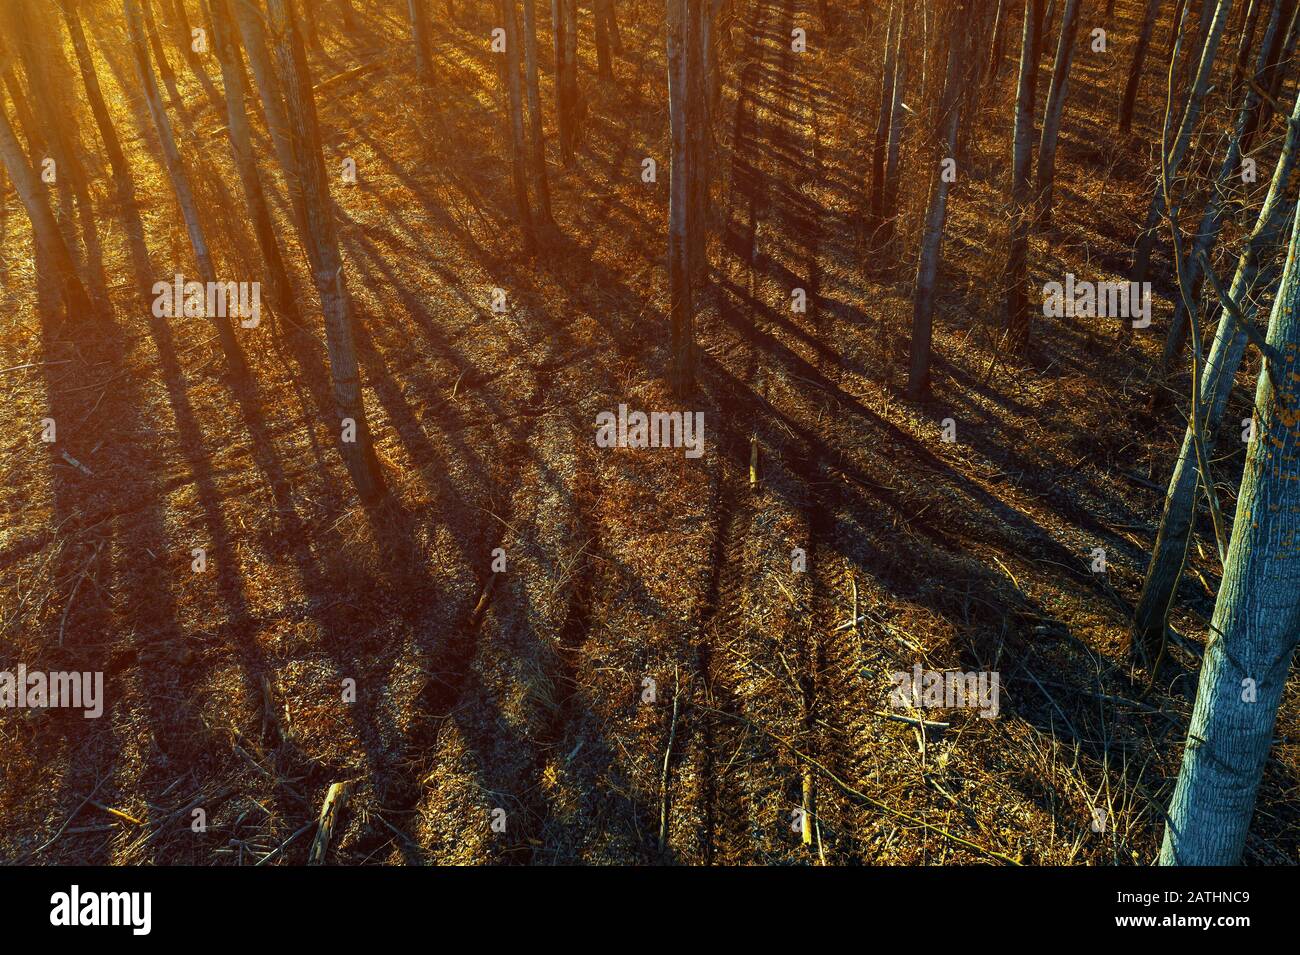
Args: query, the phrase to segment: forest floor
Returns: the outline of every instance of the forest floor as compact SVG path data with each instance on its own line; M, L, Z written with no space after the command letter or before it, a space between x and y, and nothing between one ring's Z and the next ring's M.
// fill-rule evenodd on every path
M304 862L326 788L356 780L328 858L334 863L920 863L1147 864L1156 856L1196 689L1195 658L1178 650L1154 687L1127 663L1125 638L1184 423L1177 411L1148 412L1169 298L1159 294L1152 329L1122 335L1115 320L1034 319L1035 354L1024 368L998 350L1009 143L1011 63L974 127L953 195L936 330L935 396L921 405L902 398L917 230L927 189L916 142L904 151L903 229L883 250L863 228L883 26L843 9L828 30L810 0L739 0L723 64L727 79L716 114L711 289L698 324L706 454L596 447L594 421L601 411L678 409L667 387L667 117L662 7L625 7L615 83L597 84L583 9L583 135L574 165L550 164L558 236L535 258L522 254L513 215L490 17L463 10L437 30L436 90L418 90L400 12L361 2L358 31L326 30L312 61L320 113L329 169L354 157L360 181L334 188L372 429L395 502L374 511L358 506L337 453L318 307L304 266L295 276L312 329L240 329L258 393L238 400L205 325L151 316L152 283L194 270L185 237L131 73L117 20L107 11L88 22L136 175L134 203L119 203L102 169L92 209L78 218L93 288L112 303L112 319L65 318L35 264L26 216L10 190L0 244L0 387L10 425L0 436L0 669L104 670L108 705L101 720L54 709L0 714L0 862L242 864ZM1140 2L1120 0L1110 53L1078 55L1060 150L1055 223L1032 243L1033 282L1120 278L1151 188L1152 147L1117 141L1112 116ZM207 210L221 275L258 274L213 91L181 60L177 129ZM1300 693L1290 683L1245 853L1250 864L1300 862ZM909 714L949 724L923 732L890 707L891 672L924 669L999 672L1002 704L994 720L967 709ZM1203 641L1217 581L1212 542L1200 536L1172 623L1193 645ZM1220 473L1228 515L1243 454L1225 438ZM1155 128L1157 91L1145 88L1137 127ZM813 842L804 845L796 818L811 792ZM1227 417L1245 417L1253 364ZM750 439L759 447L759 488L749 487ZM793 27L809 30L808 53L790 51ZM641 181L645 156L658 158L659 182ZM289 241L283 182L276 181L277 211ZM45 417L57 420L56 444L39 441ZM807 290L807 312L790 310L793 288ZM495 287L507 290L507 312L491 311ZM1096 547L1106 548L1107 572L1091 572Z

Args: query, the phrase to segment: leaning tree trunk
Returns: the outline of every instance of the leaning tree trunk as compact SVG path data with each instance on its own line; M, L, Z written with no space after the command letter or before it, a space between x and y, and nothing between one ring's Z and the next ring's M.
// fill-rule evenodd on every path
M1258 788L1269 754L1276 717L1300 631L1300 426L1300 277L1296 257L1300 249L1300 219L1295 218L1285 270L1267 331L1271 368L1261 372L1256 390L1254 416L1256 438L1249 445L1223 577L1215 608L1178 781L1168 813L1160 860L1162 865L1237 865L1241 860Z
M274 224L257 169L254 148L245 105L244 74L228 0L207 0L210 10L213 33L213 49L219 61L225 93L227 120L227 132L254 233L264 260L273 304L278 315L299 325L299 315Z
M670 292L672 383L679 396L686 396L694 386L695 360L690 254L692 238L690 234L691 178L697 173L692 167L693 154L689 140L689 124L699 121L690 95L695 85L690 75L692 32L698 33L700 0L667 0L667 49L670 132L671 136L668 265Z
M1055 62L1044 113L1039 150L1036 189L1040 221L1047 225L1051 223L1054 185L1055 161L1062 116L1068 88L1069 78L1079 24L1080 0L1066 0Z
M177 88L175 73L167 59L155 19L151 0L140 0L149 46L153 53L159 73L174 102L180 98Z
M91 303L53 213L46 201L46 192L30 165L16 137L2 103L0 103L0 158L31 220L35 240L50 261L62 288L64 302L70 315L90 315L92 311Z
M1026 0L1022 32L1021 53L1014 120L1011 195L1013 206L1008 260L1006 272L1008 285L1008 334L1011 346L1017 353L1024 353L1029 341L1028 256L1029 236L1032 217L1032 196L1030 178L1032 163L1034 120L1038 66L1035 52L1042 46L1037 34L1042 22L1042 0Z
M1183 266L1185 276L1194 301L1199 295L1202 275L1201 258L1209 253L1216 243L1228 211L1231 180L1241 171L1242 149L1248 125L1260 98L1259 90L1263 89L1264 58L1262 53L1256 65L1255 82L1246 86L1233 131L1222 163L1212 184L1205 208ZM1160 364L1161 373L1168 373L1185 347L1188 324L1187 304L1181 294L1175 297L1173 318L1167 336ZM1270 25L1263 44L1268 45L1274 25Z
M1119 112L1119 129L1122 134L1126 134L1130 131L1138 92L1140 85L1147 53L1154 29L1159 9L1160 0L1148 0Z
M1205 32L1205 40L1200 53L1198 69L1190 91L1174 143L1169 146L1166 160L1168 180L1173 181L1189 147L1206 93L1224 26L1231 9L1232 0L1219 0L1214 17ZM1130 279L1140 283L1146 279L1151 254L1159 232L1159 226L1166 213L1164 191L1158 187L1153 195L1145 224L1139 238Z
M350 302L347 292L314 101L303 43L288 0L267 0L279 79L284 92L294 166L285 170L290 190L299 192L306 217L304 239L311 248L309 255L322 307L334 394L343 433L350 418L354 441L341 440L341 453L362 501L372 502L382 498L386 490L367 422L360 384Z
M523 0L524 51L529 124L529 161L537 207L534 220L543 233L552 233L557 230L552 213L548 174L545 157L545 141L539 79L539 55L535 6L536 0Z
M102 94L97 74L76 6L76 0L60 0L62 9L74 50L92 114L97 124L118 189L119 195L128 196L133 192L130 171Z
M1228 97L1234 101L1239 92L1247 70L1259 17L1267 0L1249 0L1245 15L1244 27L1239 38L1237 53L1234 60L1234 70L1228 81ZM1266 41L1260 45L1266 45ZM1279 5L1275 3L1275 8Z
M1194 522L1199 472L1194 446L1194 435L1188 427L1169 484L1157 536L1135 612L1131 650L1136 659L1154 660L1163 639L1167 618L1177 592ZM1262 263L1271 256L1284 227L1288 185L1300 155L1300 100L1298 96L1292 118L1265 200L1239 260L1228 295L1234 302L1244 304L1254 298ZM1215 336L1201 377L1202 425L1206 454L1212 452L1247 338L1226 309L1221 310Z
M136 0L124 0L124 10L128 27L131 51L144 97L160 143L164 165L180 208L195 257L200 279L205 284L218 281L199 212L154 75L146 45L140 7ZM242 383L247 377L247 367L228 316L210 315L209 320L213 322L230 370L236 381Z
M506 90L506 118L512 175L519 224L525 248L531 250L536 245L532 213L528 191L525 155L526 150L520 77L519 31L517 17L516 0L498 0L498 12L505 26L506 36L506 53L502 67L502 77Z
M934 308L949 185L943 166L945 160L952 160L956 150L962 86L965 76L965 37L968 4L959 3L950 11L949 48L940 111L942 133L932 156L931 189L918 263L911 343L908 390L910 398L915 401L923 398L930 390L930 357Z

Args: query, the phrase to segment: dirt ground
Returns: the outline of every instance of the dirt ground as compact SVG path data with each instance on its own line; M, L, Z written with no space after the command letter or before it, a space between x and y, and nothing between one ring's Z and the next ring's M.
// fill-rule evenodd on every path
M26 215L7 183L0 251L0 386L7 425L0 434L0 668L104 670L108 706L98 721L57 710L0 713L0 862L302 864L329 784L356 781L329 853L330 863L1149 864L1156 855L1195 693L1196 657L1179 649L1161 682L1129 668L1124 641L1184 422L1177 410L1149 410L1169 291L1150 330L1126 336L1113 320L1035 318L1033 363L1017 367L998 350L1013 69L979 112L953 194L937 321L935 397L921 406L901 397L917 237L928 186L916 135L906 143L901 234L883 250L863 226L884 27L845 3L827 30L812 0L740 0L724 54L725 84L716 113L711 286L698 322L706 454L596 447L598 412L682 407L667 388L667 111L662 6L619 5L623 45L612 86L596 82L588 9L582 9L583 131L574 165L549 164L559 239L529 258L514 229L501 94L486 5L436 20L436 89L419 89L400 5L358 2L358 31L326 23L312 64L318 88L328 169L355 158L359 182L334 185L371 425L395 503L371 512L357 504L336 448L319 310L278 180L274 197L308 326L240 329L258 393L239 402L203 323L152 317L150 287L194 265L111 3L86 19L135 176L136 203L120 204L104 167L77 222L92 290L112 301L111 319L65 319L34 258ZM1032 242L1033 285L1078 276L1119 281L1149 194L1154 146L1117 136L1112 118L1143 3L1119 0L1109 53L1077 55L1060 151L1055 224ZM207 59L204 79L175 57L183 102L171 112L209 218L221 274L258 273ZM1290 683L1245 854L1251 865L1300 862L1300 695ZM922 732L889 706L890 673L923 668L998 671L1003 695L995 720L965 709L914 714L949 726ZM1210 537L1201 534L1172 624L1194 646L1203 642L1218 576ZM1243 452L1225 438L1218 474L1229 515ZM1227 422L1242 418L1258 366L1248 360ZM1143 86L1136 129L1157 128L1157 90ZM810 845L796 823L807 790L814 813ZM790 51L793 27L808 29L808 53ZM749 486L751 439L759 449L759 488ZM659 161L658 183L641 181L642 158ZM59 424L56 444L39 441L45 417ZM1095 547L1106 548L1107 573L1090 571ZM790 310L793 288L807 290L807 312ZM507 312L492 312L492 289L507 291Z

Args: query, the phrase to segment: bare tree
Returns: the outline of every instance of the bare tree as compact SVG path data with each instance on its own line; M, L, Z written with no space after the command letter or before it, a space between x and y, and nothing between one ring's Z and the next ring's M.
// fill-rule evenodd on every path
M506 124L508 133L509 153L519 223L525 247L531 250L537 244L528 190L525 155L527 148L525 140L520 72L520 41L516 0L498 0L498 12L503 22L506 35L506 52L502 65L502 78L506 93Z
M1012 204L1011 235L1006 273L1008 285L1008 332L1013 349L1022 353L1029 340L1028 275L1028 251L1032 209L1031 178L1035 105L1038 68L1037 51L1042 47L1038 35L1042 22L1043 0L1026 0L1022 32L1021 54L1014 121L1011 192Z
M45 191L22 150L2 104L0 104L0 158L30 218L36 241L50 261L62 289L64 302L70 315L76 314L87 315L92 313L91 302L77 272L76 267L52 211L46 201Z
M145 39L140 6L136 0L123 0L132 56L151 119L159 140L164 164L185 223L201 281L206 284L218 281L199 212L168 116L165 110L150 61ZM230 370L238 383L247 378L247 368L228 316L215 313L207 317L213 322Z
M891 0L888 14L883 63L880 104L871 162L872 166L870 204L872 217L877 223L881 219L883 211L885 164L891 118L894 102L894 86L896 79L896 19L901 22L901 4L896 0Z
M535 4L537 0L523 0L524 52L529 120L529 161L536 203L535 221L544 234L554 232L556 228L552 214L549 181L545 157L545 141L539 79L539 55Z
M554 40L554 59L556 86L556 114L561 157L566 166L574 161L579 122L580 94L577 71L577 21L576 0L552 0L552 21Z
M431 33L430 23L426 0L407 0L409 17L411 22L415 52L417 73L425 84L432 87L434 80Z
M120 194L129 195L132 190L130 172L101 90L97 73L77 9L77 0L60 0L63 14L69 33L92 114L96 122Z
M279 84L284 93L293 166L285 171L290 190L299 193L306 218L304 237L322 307L334 395L338 410L342 455L361 500L375 502L385 495L384 479L374 450L361 391L352 317L319 131L318 122L303 42L289 0L267 0Z
M611 11L611 0L593 0L593 14L598 77L605 82L613 81L611 42L609 22Z
M246 94L243 65L228 0L206 0L213 29L213 48L220 65L225 93L227 120L227 134L256 239L265 264L271 299L278 314L298 325L299 318L291 284L256 164L254 146L245 105Z
M692 289L692 247L695 240L690 228L700 225L692 211L692 178L700 173L694 166L701 156L691 146L690 127L701 120L700 83L691 73L702 66L699 50L699 27L704 0L667 0L667 50L671 155L668 257L673 385L679 395L686 395L694 386L695 375L694 308Z
M1160 862L1165 865L1237 865L1241 859L1259 785L1272 742L1273 730L1300 630L1300 404L1300 231L1300 218L1293 225L1283 278L1268 326L1266 363L1257 384L1254 412L1255 439L1249 445L1221 587L1216 602L1178 782L1168 812Z
M1200 478L1193 427L1189 424L1169 484L1156 538L1135 613L1131 651L1137 660L1158 661L1163 644L1167 619L1177 593L1195 520L1196 492ZM1227 296L1244 313L1247 303L1255 299L1261 280L1261 265L1273 254L1285 226L1288 184L1300 158L1300 100L1298 96L1281 153L1262 206L1242 252ZM1201 414L1193 416L1201 425L1206 453L1211 452L1247 342L1247 331L1224 305L1200 381Z
M176 81L175 73L167 59L157 26L151 0L141 0L141 8L149 45L157 65L158 72L168 90L173 101L177 101L179 97Z
M930 356L935 299L951 172L955 174L955 159L962 88L966 76L965 65L966 45L964 41L968 28L969 4L959 0L948 11L948 54L938 119L941 132L932 151L930 196L918 260L910 356L908 390L911 400L920 400L930 391Z
M1219 0L1213 19L1206 24L1205 39L1197 58L1199 65L1187 98L1175 139L1172 143L1161 145L1167 153L1164 161L1170 181L1175 178L1188 149L1200 115L1200 111L1207 91L1219 43L1233 0ZM1132 281L1141 282L1145 280L1151 255L1159 230L1159 225L1166 213L1162 188L1154 192L1143 229L1139 236L1131 274Z
M1078 30L1081 5L1080 0L1065 0L1065 4L1055 62L1045 107L1039 148L1036 189L1040 222L1051 223L1056 152Z
M907 80L907 57L904 42L907 32L910 5L904 0L896 33L894 58L895 68L894 79L891 87L892 97L881 214L884 220L884 233L886 237L892 235L894 217L897 211L897 200L899 188L898 174L905 108L903 98Z
M1215 245L1229 212L1232 180L1240 175L1242 167L1242 147L1265 85L1266 55L1262 48L1258 59L1253 82L1247 83L1241 92L1241 103L1222 163L1211 183L1209 194L1199 225L1192 237L1192 243L1183 263L1183 273L1194 298L1199 296L1202 278L1201 261ZM1175 307L1160 364L1161 373L1168 372L1181 354L1186 342L1188 323L1187 304L1180 295L1175 297ZM1278 23L1276 17L1267 27L1262 47L1268 48Z
M1119 129L1122 134L1130 131L1138 92L1143 73L1143 69L1158 13L1160 0L1147 0L1146 6L1139 35L1119 111Z

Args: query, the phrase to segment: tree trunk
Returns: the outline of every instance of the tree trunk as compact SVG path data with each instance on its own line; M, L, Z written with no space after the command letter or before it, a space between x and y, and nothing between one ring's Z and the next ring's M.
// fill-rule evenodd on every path
M528 191L525 156L527 149L524 133L521 81L520 38L517 17L516 0L498 0L498 13L503 22L506 33L506 52L503 59L502 76L506 93L506 122L510 152L510 160L519 224L525 248L529 250L535 249L536 241Z
M1146 57L1159 9L1160 0L1148 0L1139 36L1119 112L1119 128L1121 133L1126 134L1131 130L1132 121Z
M995 17L987 77L985 82L991 86L999 73L1004 54L1005 38L1007 31L1007 24L1010 14L1010 0L999 0Z
M52 211L46 201L45 189L30 166L15 135L2 104L0 104L0 157L30 218L36 242L49 259L62 286L63 297L69 316L92 314L91 302L77 272L75 265Z
M240 39L257 88L276 158L282 169L291 169L294 165L288 130L289 124L282 90L268 49L262 15L258 9L255 0L230 0L235 21L239 29ZM295 210L298 220L302 221L301 210Z
M183 56L191 65L196 65L198 61L197 55L193 49L192 27L183 0L172 0L173 20L173 29L174 37Z
M175 74L166 57L164 49L154 16L151 0L140 0L149 46L157 63L158 71L174 103L179 100Z
M530 134L529 139L529 157L536 203L536 223L543 232L548 234L557 231L552 213L548 174L545 157L545 142L539 80L539 50L537 41L536 0L523 0L524 38L524 51Z
M554 61L556 92L556 117L562 162L567 166L573 163L577 136L579 96L576 55L577 46L576 13L576 0L551 0L554 43Z
M133 192L130 171L102 94L97 73L76 7L76 0L61 0L62 9L68 29L91 110L99 130L120 195L128 196Z
M302 32L307 45L314 51L321 51L322 49L316 16L316 5L319 0L297 0L299 20L302 25Z
M299 325L298 310L273 221L256 166L254 147L245 106L244 74L233 22L227 0L207 0L213 29L212 48L219 61L225 93L227 120L227 132L254 233L264 260L271 299L277 314Z
M597 60L597 72L599 79L605 82L613 81L612 56L610 45L609 20L609 10L610 0L593 0L593 14Z
M1040 221L1046 225L1051 223L1054 184L1055 158L1079 23L1080 0L1066 0L1054 68L1049 88L1040 140L1036 184Z
M434 79L430 22L426 4L428 0L407 0L415 50L417 73L426 86L432 87Z
M1230 100L1235 100L1239 92L1250 61L1250 55L1261 12L1268 0L1250 0L1245 15L1245 23L1239 39L1237 52L1234 62L1235 68L1228 82L1228 93Z
M1202 277L1201 256L1210 252L1214 246L1225 220L1231 195L1231 180L1241 171L1242 147L1248 126L1260 99L1259 89L1263 89L1264 57L1262 52L1257 61L1253 84L1247 84L1224 159L1212 184L1205 208L1184 262L1184 273L1194 299L1199 296ZM1161 373L1167 373L1181 354L1186 342L1189 315L1181 294L1175 297L1173 318L1170 326L1160 364ZM1269 45L1276 20L1267 27L1263 47Z
M217 279L210 251L199 213L175 139L171 124L163 105L146 46L140 6L136 0L123 0L130 41L131 51L140 85L161 146L163 162L180 208L195 257L200 279L203 283L215 283ZM210 315L233 377L241 384L247 376L247 368L228 316Z
M322 307L333 388L340 421L334 425L340 429L349 418L355 427L355 441L341 441L342 455L361 500L374 503L385 495L384 481L374 450L363 403L350 306L339 245L305 50L289 0L267 0L280 87L284 90L294 168L285 170L290 190L300 192L306 215L305 241L312 247L309 255Z
M901 0L903 9L895 36L895 52L894 56L895 70L892 94L889 135L886 153L886 163L881 214L884 220L884 234L887 239L893 234L893 222L897 207L899 164L904 114L903 99L907 78L907 55L903 40L907 33L908 13L908 0Z
M14 105L15 114L27 144L29 155L38 156L45 154L47 147L39 124L36 120L17 74L12 65L7 51L0 36L0 75Z
M1295 424L1300 413L1300 277L1296 257L1300 249L1300 218L1295 218L1282 282L1270 318L1267 340L1272 350L1272 376L1261 371L1256 391L1254 416L1256 437L1249 445L1223 577L1215 608L1178 781L1168 813L1160 860L1162 865L1237 865L1241 860L1258 788L1271 745L1273 729L1300 629L1300 430Z
M1132 651L1135 658L1153 659L1164 635L1167 616L1175 598L1194 521L1199 473L1190 426L1186 433L1169 485L1157 536L1135 612ZM1285 225L1287 187L1300 156L1300 96L1265 200L1243 250L1228 294L1234 302L1246 304L1255 297L1262 263L1271 257ZM1219 321L1201 378L1202 423L1206 454L1212 451L1247 339L1225 309L1220 311Z
M941 136L933 152L930 196L918 261L910 356L908 390L911 400L920 401L930 390L930 355L937 280L940 261L949 183L943 173L943 160L953 158L956 150L960 100L964 78L966 21L969 11L965 3L960 3L949 12L949 50L940 110Z
M1169 147L1167 162L1168 178L1172 183L1186 153L1199 118L1225 22L1230 11L1232 0L1219 0L1212 22L1208 25L1195 79L1191 87L1176 139ZM1166 213L1162 188L1156 188L1152 198L1145 225L1139 237L1130 280L1137 282L1145 281L1153 248L1158 235L1160 225Z
M877 223L882 219L885 162L892 109L894 100L895 66L895 13L901 19L901 9L899 0L892 0L889 10L885 43L880 105L872 156L872 168L870 202L872 219Z
M1014 123L1011 194L1012 202L1012 222L1007 269L1008 293L1008 331L1012 348L1022 355L1029 341L1028 276L1027 267L1032 198L1030 180L1032 161L1037 69L1035 51L1042 45L1036 35L1042 21L1042 0L1026 0Z
M691 196L690 180L695 173L689 139L689 126L697 120L691 99L692 79L689 75L693 32L698 33L700 0L667 0L667 49L671 156L668 252L673 387L679 396L684 397L694 388L695 358L690 252L691 236L689 232Z

